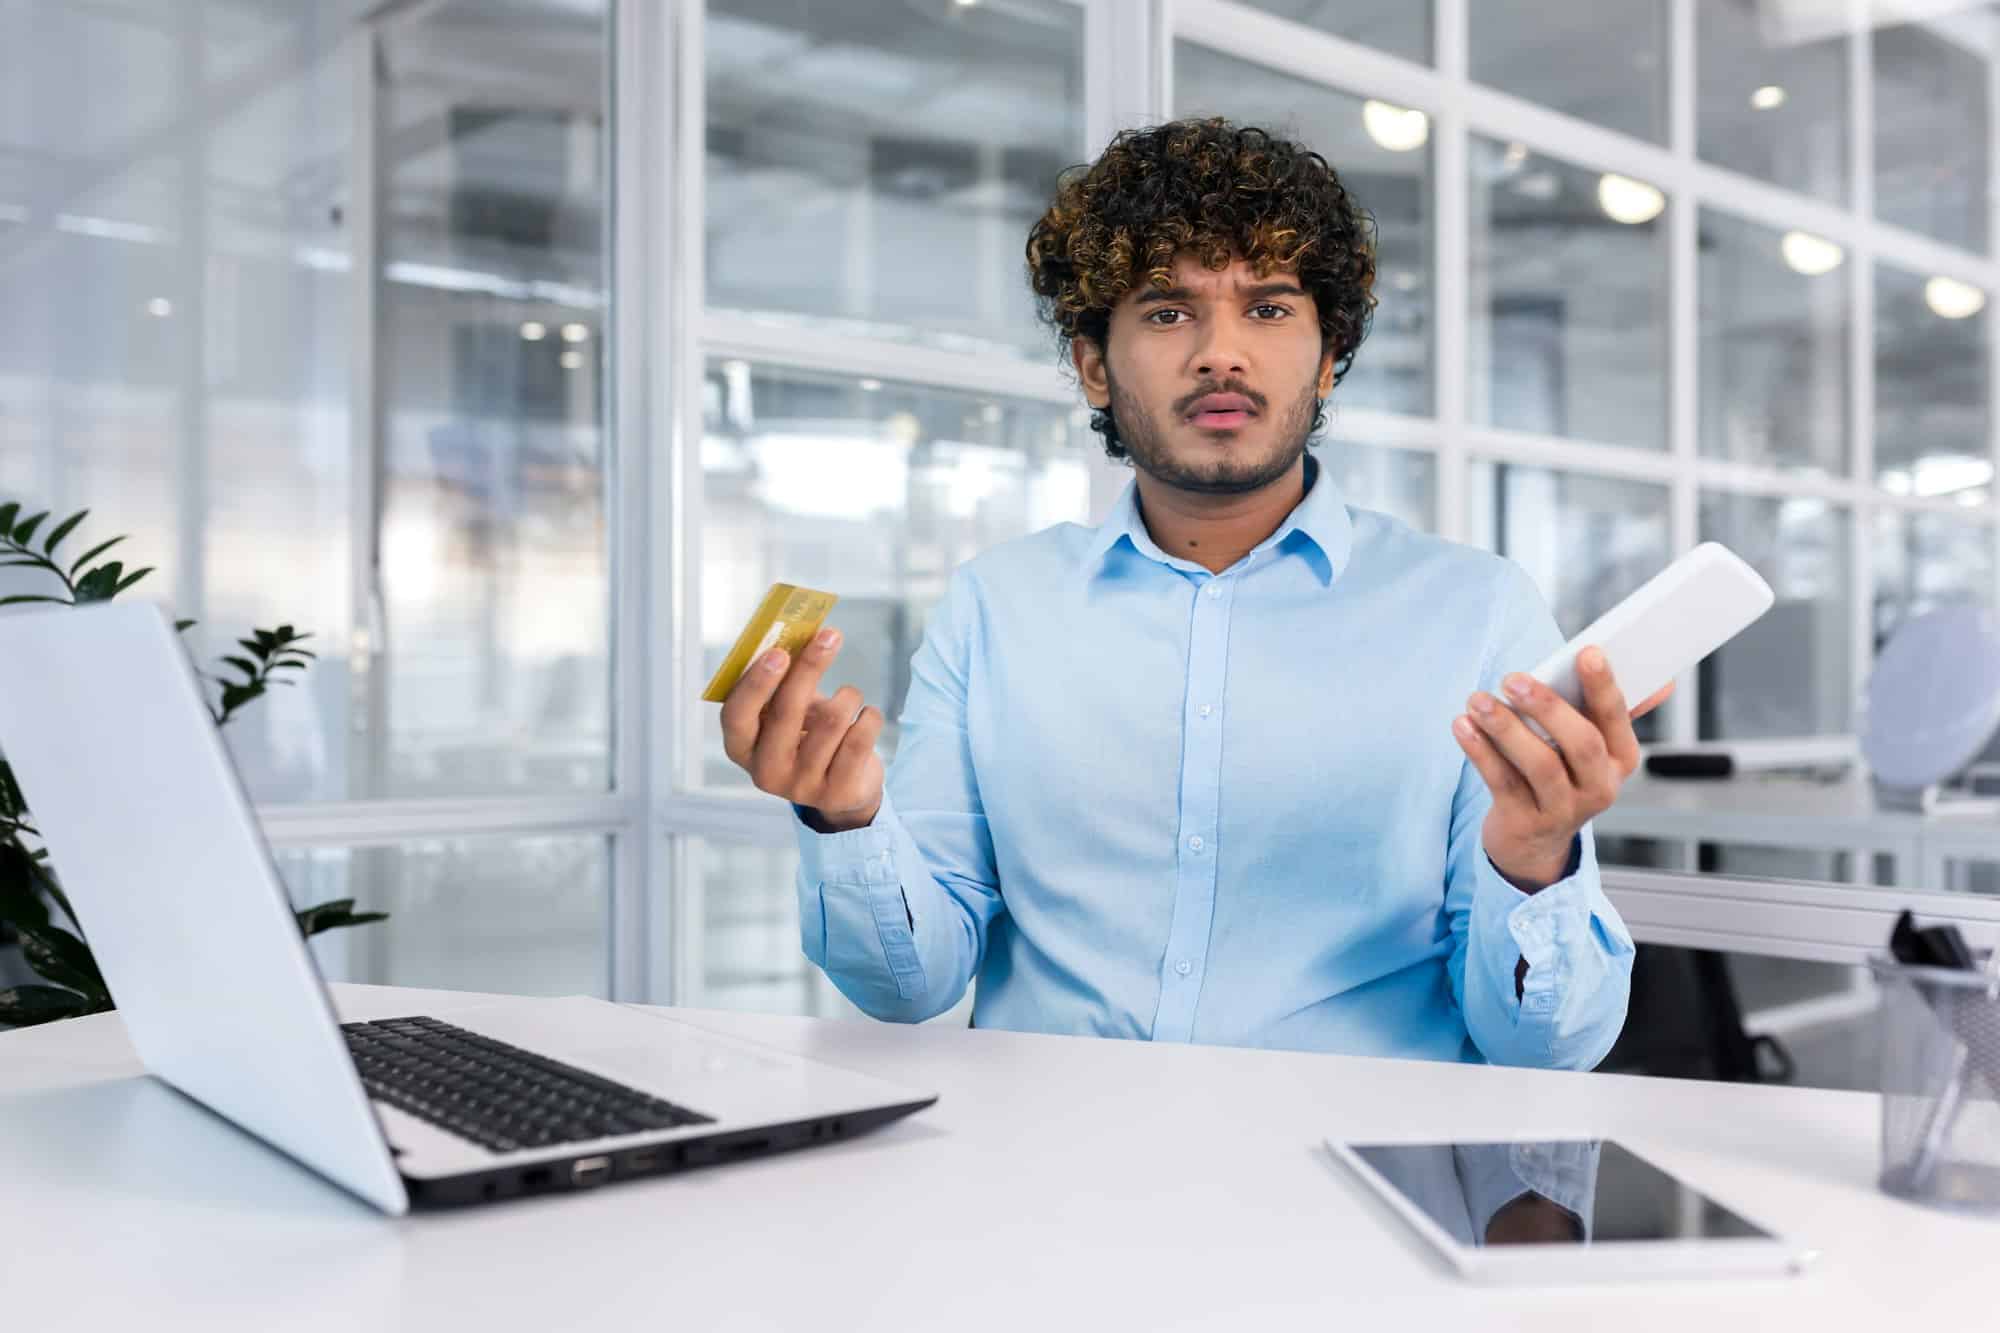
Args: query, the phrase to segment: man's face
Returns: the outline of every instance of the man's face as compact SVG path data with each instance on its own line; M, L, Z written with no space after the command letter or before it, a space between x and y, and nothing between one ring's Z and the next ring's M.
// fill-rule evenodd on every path
M1107 352L1086 338L1077 338L1072 351L1087 398L1094 407L1112 406L1122 443L1137 468L1174 489L1210 494L1234 494L1258 490L1285 475L1302 456L1318 400L1332 387L1332 349L1323 350L1316 305L1291 274L1277 269L1261 280L1241 258L1216 273L1191 256L1181 256L1167 290L1145 285L1126 296L1111 313Z

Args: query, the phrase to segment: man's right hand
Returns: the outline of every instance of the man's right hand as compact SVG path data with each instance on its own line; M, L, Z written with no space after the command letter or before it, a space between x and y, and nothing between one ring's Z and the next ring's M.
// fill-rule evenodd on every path
M722 706L721 721L726 755L747 773L757 788L814 812L805 822L822 834L864 827L873 821L883 798L885 768L873 748L885 722L881 711L864 705L861 691L847 685L828 698L817 694L818 682L839 653L841 632L829 628L820 633L794 664L782 648L772 648L747 669Z

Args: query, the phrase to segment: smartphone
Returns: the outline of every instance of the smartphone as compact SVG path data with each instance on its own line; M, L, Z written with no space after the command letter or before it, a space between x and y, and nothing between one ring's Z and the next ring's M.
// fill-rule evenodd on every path
M1529 673L1579 709L1584 698L1576 664L1578 654L1588 646L1600 647L1627 702L1635 706L1693 667L1764 614L1776 600L1772 589L1750 565L1720 543L1706 542L1680 557L1569 641ZM1524 719L1545 740L1550 738L1530 719Z

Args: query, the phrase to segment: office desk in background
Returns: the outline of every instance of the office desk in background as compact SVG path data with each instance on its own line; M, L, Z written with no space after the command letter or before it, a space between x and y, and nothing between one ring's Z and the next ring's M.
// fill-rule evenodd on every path
M578 1194L389 1221L139 1073L115 1014L0 1035L0 1274L8 1321L24 1328L480 1330L773 1329L1118 1330L1336 1328L1710 1332L1729 1329L1877 1330L1892 1310L1901 1324L1953 1330L1991 1325L2000 1224L1934 1214L1875 1191L1877 1099L1859 1094L687 1011L690 1022L942 1091L938 1106L876 1135L837 1146ZM1329 1132L1366 1137L1616 1135L1768 1224L1815 1243L1824 1257L1805 1277L1534 1289L1465 1286L1328 1158L1319 1141ZM335 999L345 1018L448 1012L480 996L341 985Z
M1813 782L1802 778L1752 774L1724 779L1662 779L1639 773L1626 783L1616 803L1593 823L1600 837L1632 837L1674 842L1734 843L1832 853L1879 854L1889 857L1890 887L1939 892L1950 886L1952 861L2000 861L2000 815L1924 814L1880 809L1867 780L1853 771L1835 782ZM1864 858L1855 868L1857 883L1871 882L1871 868ZM1688 864L1663 868L1695 868Z

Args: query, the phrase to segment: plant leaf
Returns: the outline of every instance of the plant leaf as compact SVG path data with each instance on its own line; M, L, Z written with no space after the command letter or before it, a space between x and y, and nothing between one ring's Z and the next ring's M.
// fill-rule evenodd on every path
M17 927L39 928L51 924L47 906L37 888L37 875L32 858L18 842L11 838L0 842L0 920Z
M26 811L26 804L10 765L4 759L0 759L0 817L12 818L20 815Z
M16 524L13 534L13 540L25 548L29 545L33 533L43 520L48 517L48 511L44 511Z
M0 506L0 539L10 539L11 526L18 512L19 506L18 502L12 502Z
M52 924L45 926L20 926L22 957L34 971L45 979L77 991L90 998L108 995L108 990L87 945L76 935Z
M269 669L273 671L285 669L292 669L303 670L308 667L308 663L291 660L273 662Z
M0 568L9 567L23 567L52 568L48 561L39 557L27 557L0 561Z
M94 1011L91 999L71 991L51 986L29 984L0 990L0 1024L25 1027L77 1016Z
M115 584L112 595L125 591L153 571L155 567L148 566L140 569L130 574L126 575Z
M301 934L309 936L329 930L365 924L387 919L388 913L366 912L357 913L352 910L355 900L348 898L328 901L296 912Z
M71 604L62 598L40 595L15 595L0 599L0 606L34 603L50 603L64 605Z
M119 543L127 539L122 535L108 540L92 548L77 559L70 568L69 573L73 579L76 575L78 570L90 561Z
M259 673L258 667L247 659L231 655L220 659L225 663L234 667L243 672L253 682L258 677Z
M177 633L181 633L194 626L198 623L195 619L179 619L174 622L174 628Z
M52 557L58 544L89 514L87 509L78 512L65 520L52 530L45 540L43 546L44 553Z
M262 662L268 655L268 650L263 644L247 639L238 639L238 644Z

